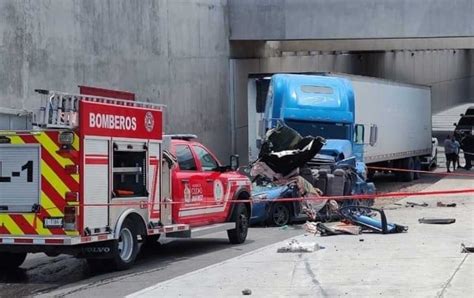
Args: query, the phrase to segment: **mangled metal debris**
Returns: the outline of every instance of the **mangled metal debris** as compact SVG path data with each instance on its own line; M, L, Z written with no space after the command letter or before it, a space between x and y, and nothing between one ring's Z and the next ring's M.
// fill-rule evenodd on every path
M437 207L455 207L457 206L456 203L446 203L448 204L438 201L437 203Z
M344 218L349 222L356 225L361 226L363 230L368 230L374 232L385 234L394 233L400 233L408 231L408 227L401 225L393 223L388 223L386 217L384 210L369 207L353 206L347 206L339 209L339 211ZM380 220L371 216L366 215L369 211L379 213L380 217ZM361 211L365 210L365 212Z
M249 289L245 289L243 290L242 291L242 295L251 295L252 293L253 292Z
M383 210L373 208L356 206L348 206L338 209L343 221L328 223L315 223L307 222L304 226L305 230L313 234L319 233L323 236L346 234L357 235L365 231L385 234L407 232L408 227L392 223L388 223L385 214ZM362 209L368 210L372 212L378 212L380 215L380 220L372 216L368 216L361 212Z
M461 243L461 252L464 253L473 253L474 251L474 246L467 246L463 243Z
M430 224L450 224L455 223L456 219L454 218L439 218L427 217L426 217L418 219L419 223Z
M322 236L337 235L344 234L357 235L362 233L362 228L359 226L343 222L334 222L332 223L317 223L316 226L317 230L321 235Z
M321 161L321 157L315 158L325 143L325 139L321 137L314 137L310 136L302 137L298 132L284 125L280 125L268 131L262 145L259 155L259 159L253 163L250 173L254 181L291 187L296 190L298 194L290 197L299 197L299 201L286 202L298 218L298 214L305 215L310 221L332 221L340 219L337 209L341 206L358 205L371 205L373 200L346 199L337 201L329 201L324 196L347 196L358 192L354 192L366 179L359 176L355 159L342 159L337 161L332 157L332 162L326 161L314 166L312 161L317 160ZM270 213L273 208L269 208Z
M425 202L421 203L411 202L406 202L406 206L409 207L419 206L420 207L428 207L429 205Z

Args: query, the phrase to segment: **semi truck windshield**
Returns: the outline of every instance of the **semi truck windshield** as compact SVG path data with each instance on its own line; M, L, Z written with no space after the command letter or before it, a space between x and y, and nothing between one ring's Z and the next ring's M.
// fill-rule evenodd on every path
M319 136L323 137L327 139L350 139L350 126L346 124L338 123L311 122L291 120L286 120L285 124L294 129L303 136Z

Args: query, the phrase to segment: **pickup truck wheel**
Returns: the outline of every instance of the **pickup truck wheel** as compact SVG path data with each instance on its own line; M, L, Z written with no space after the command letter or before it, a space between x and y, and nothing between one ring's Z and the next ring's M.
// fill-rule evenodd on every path
M117 270L124 270L129 268L133 265L138 254L139 248L137 237L137 230L135 225L132 220L127 219L124 222L120 230L119 239L115 241L117 246L115 256L111 259L106 260L110 267Z
M230 243L235 244L239 244L243 243L246 239L248 231L249 224L248 213L247 209L243 203L238 203L234 211L234 220L236 224L236 229L228 230L227 232Z
M270 213L269 223L276 226L283 226L288 224L289 223L290 215L290 211L287 205L280 203L276 203L272 205L272 207Z
M27 253L17 253L4 252L0 253L0 269L5 269L9 270L18 268L24 261L26 259Z

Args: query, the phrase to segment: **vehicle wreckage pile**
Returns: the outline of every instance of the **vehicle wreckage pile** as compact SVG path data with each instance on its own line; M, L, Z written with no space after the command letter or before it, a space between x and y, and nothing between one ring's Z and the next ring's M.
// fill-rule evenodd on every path
M309 221L304 226L307 231L324 235L331 235L343 233L350 234L359 234L363 231L368 230L382 233L405 232L407 227L387 223L384 211L369 207L373 204L373 199L353 199L344 197L357 194L357 185L367 179L357 172L355 158L339 160L332 158L325 158L324 154L319 154L325 143L325 138L309 136L303 137L293 129L284 125L278 125L277 127L268 131L262 144L258 160L253 163L250 171L250 175L256 185L270 184L277 187L285 186L281 192L282 196L293 198L286 201L292 201L296 213L304 213ZM376 213L380 213L380 219L375 218ZM331 197L342 197L339 199L331 199Z

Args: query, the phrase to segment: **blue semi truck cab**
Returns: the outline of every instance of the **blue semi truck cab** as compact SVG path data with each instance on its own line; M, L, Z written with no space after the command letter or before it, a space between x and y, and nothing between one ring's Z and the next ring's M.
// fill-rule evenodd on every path
M352 194L371 193L375 191L374 184L366 182L367 176L367 169L363 161L363 126L355 124L355 108L353 88L349 80L339 77L312 75L276 74L271 77L266 102L264 116L260 125L262 136L266 130L276 127L280 123L292 128L303 136L320 136L326 138L326 143L309 165L313 168L329 164L341 164L351 165L357 173L358 179L352 190Z

